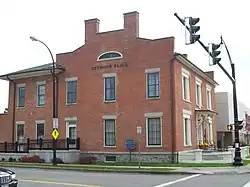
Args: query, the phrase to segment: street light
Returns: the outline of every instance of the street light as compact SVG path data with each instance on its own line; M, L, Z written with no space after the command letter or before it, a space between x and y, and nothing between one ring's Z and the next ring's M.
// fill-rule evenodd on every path
M241 155L241 151L239 143L239 131L242 127L242 125L243 121L239 121L238 116L238 108L236 86L235 66L235 65L232 61L231 56L228 49L226 44L221 35L221 44L224 44L226 50L229 58L229 62L230 62L232 72L232 76L234 80L232 83L233 83L233 100L234 116L235 134L235 144L234 142L235 148L235 155L233 165L237 166L241 166L243 165Z
M40 40L32 36L29 38L33 41L38 42L42 44L46 47L49 52L51 56L52 62L53 63L52 66L52 74L53 80L52 85L53 83L53 88L52 93L53 91L53 97L52 95L53 99L53 130L58 129L56 128L59 128L54 126L54 121L57 121L57 125L58 123L58 116L56 108L56 83L55 66L55 61L52 53L48 46L43 42ZM56 165L56 153L57 139L54 139L53 137L53 165Z

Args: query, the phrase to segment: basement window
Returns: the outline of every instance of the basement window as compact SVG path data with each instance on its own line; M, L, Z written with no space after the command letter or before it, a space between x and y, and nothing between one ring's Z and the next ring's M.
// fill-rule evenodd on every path
M114 51L109 51L104 53L103 53L98 57L97 61L111 60L118 59L119 59L123 58L122 54L120 52Z
M116 162L116 156L114 155L109 155L105 156L105 162Z

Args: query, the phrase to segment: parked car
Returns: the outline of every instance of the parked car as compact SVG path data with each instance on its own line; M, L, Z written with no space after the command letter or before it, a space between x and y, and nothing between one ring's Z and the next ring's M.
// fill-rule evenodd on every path
M0 168L0 187L17 187L18 185L18 179L17 181L16 176L15 172L12 171L8 169L1 167Z

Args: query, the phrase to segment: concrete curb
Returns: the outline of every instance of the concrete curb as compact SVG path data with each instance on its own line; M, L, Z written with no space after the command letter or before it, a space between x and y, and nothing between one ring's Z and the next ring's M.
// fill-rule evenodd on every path
M149 174L154 175L152 174L159 175L184 175L201 174L205 175L206 174L211 174L213 173L194 172L188 172L172 170L160 171L155 170L155 171L146 170L132 169L127 169L125 170L121 168L90 168L92 167L86 168L77 168L69 167L51 166L52 167L46 166L29 166L13 165L9 164L11 165L0 165L0 167L16 168L31 169L53 170L70 171L83 172L87 172L106 173L125 173L130 174L128 173L141 174Z

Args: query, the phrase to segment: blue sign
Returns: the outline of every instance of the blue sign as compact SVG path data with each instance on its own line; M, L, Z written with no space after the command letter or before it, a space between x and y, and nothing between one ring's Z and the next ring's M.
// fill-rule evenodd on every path
M128 151L133 151L135 148L135 140L131 139L133 138L128 138L126 141L126 147Z

